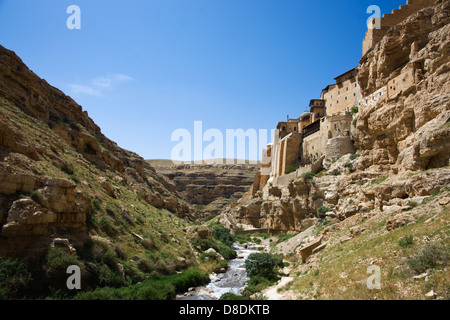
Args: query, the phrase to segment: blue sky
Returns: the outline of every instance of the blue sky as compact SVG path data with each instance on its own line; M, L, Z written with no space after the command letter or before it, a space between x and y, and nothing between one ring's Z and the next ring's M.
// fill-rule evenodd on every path
M228 129L272 129L288 115L295 118L306 109L310 99L320 97L321 89L333 82L334 77L358 65L360 59L368 15L365 10L371 5L378 5L383 13L390 12L407 0L332 0L314 1L292 0L93 0L0 0L0 44L18 54L30 69L79 103L102 129L103 133L122 147L135 152L147 159L168 159L176 143L170 141L174 129L183 128L193 131L194 121L203 121L203 129L216 128L224 132ZM69 30L65 23L70 16L66 11L70 5L78 5L81 10L81 30Z

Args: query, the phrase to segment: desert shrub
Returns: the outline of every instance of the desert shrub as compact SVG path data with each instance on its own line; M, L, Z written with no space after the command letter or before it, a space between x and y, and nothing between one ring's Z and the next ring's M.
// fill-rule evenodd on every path
M251 279L254 277L261 277L269 279L273 279L276 278L277 270L278 268L283 267L283 260L271 254L265 253L251 253L245 262L245 266L247 274Z
M72 265L76 265L81 268L84 265L79 261L77 257L67 252L62 249L55 247L48 249L46 257L46 269L48 273L61 273L65 274L68 267Z
M67 165L65 166L61 169L61 170L67 174L69 175L73 175L74 173L74 171L72 167Z
M91 205L94 210L99 211L100 211L102 207L101 204L101 200L97 197L96 197L91 200Z
M264 290L266 288L275 284L277 280L276 278L270 279L269 279L265 277L255 276L250 279L248 284L244 290L243 293L244 297L249 297L255 294L257 294Z
M311 172L307 172L303 174L302 173L302 178L305 180L310 180L314 178L315 177L315 173Z
M42 196L38 190L33 190L35 191L32 191L30 196L32 200L39 204L42 202Z
M250 300L250 298L246 296L237 295L232 293L224 293L219 299L219 300L226 301L241 300L239 301L246 300Z
M406 236L400 239L399 241L399 245L404 248L409 246L413 245L414 240L413 239L413 235L406 235Z
M287 166L286 170L286 174L288 174L296 171L299 167L299 165L291 165Z
M360 155L355 153L356 154L352 154L350 157L351 162L352 161L358 158L359 156L360 158Z
M119 261L115 253L111 250L107 250L103 255L102 258L102 262L112 269L114 269L116 268Z
M357 107L356 105L351 108L351 113L353 114L357 114L359 111L358 105Z
M199 247L202 251L206 251L210 248L212 248L217 252L223 256L227 261L236 257L236 252L230 247L217 240L209 238L210 239L201 239L195 238L192 242L193 247Z
M373 185L379 184L385 181L390 177L388 176L384 176L382 177L381 177L375 180L372 184Z
M101 217L98 224L99 224L100 229L110 236L114 236L118 234L118 231L115 225L114 224L114 219L108 216L105 215Z
M313 193L311 197L312 200L314 201L318 199L317 193Z
M413 201L409 201L408 204L409 208L410 207L409 209L412 209L418 206L419 204L417 202Z
M332 172L333 175L336 176L340 175L341 173L338 169L334 169Z
M207 274L195 268L190 268L181 273L165 276L155 277L146 279L140 283L117 288L108 287L98 288L92 291L83 291L78 293L75 297L76 300L166 300L173 299L177 293L184 292L189 288L204 284L209 278Z
M78 184L79 182L80 184L80 181L78 177L74 174L73 174L69 176L69 180L70 179L73 181Z
M3 300L19 298L23 298L29 291L30 286L33 284L34 279L28 263L27 262L15 259L7 259L1 260L0 258L0 300Z
M216 226L212 231L212 233L213 237L225 244L225 245L230 246L234 243L235 239L234 238L230 233L230 230L221 225L220 226Z
M441 266L447 266L448 260L450 256L448 248L447 248L440 244L432 243L433 244L428 244L424 247L416 254L408 258L407 265L414 271L418 273L422 273L428 269L432 269Z
M327 212L331 211L330 210L329 208L325 206L322 206L317 209L317 213L320 219L321 218L325 218Z
M81 131L81 127L75 122L70 122L70 128L75 130L77 131Z
M213 260L217 260L218 258L216 254L212 252L204 252L200 254L200 259L203 261Z
M150 236L142 241L142 245L145 249L149 250L153 250L157 248L157 246L154 240Z

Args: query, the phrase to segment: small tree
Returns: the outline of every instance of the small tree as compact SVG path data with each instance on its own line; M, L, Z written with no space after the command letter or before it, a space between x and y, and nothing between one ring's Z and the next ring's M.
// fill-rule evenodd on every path
M272 279L276 277L276 269L282 267L283 267L283 263L282 259L276 257L268 253L251 253L245 262L245 266L247 274L250 278L255 277L262 277Z
M230 230L220 225L220 226L215 227L212 231L212 233L213 237L220 241L228 246L231 246L234 242L235 241L234 237L230 234Z

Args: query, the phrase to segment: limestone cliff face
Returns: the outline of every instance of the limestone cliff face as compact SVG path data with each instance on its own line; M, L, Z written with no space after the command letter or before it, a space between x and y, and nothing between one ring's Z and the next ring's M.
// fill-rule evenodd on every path
M42 252L55 237L65 237L71 239L72 243L83 242L89 235L88 220L95 210L106 211L107 204L117 208L127 200L137 198L149 208L167 209L183 218L189 211L189 205L180 198L175 188L166 177L157 174L153 168L135 153L123 149L103 135L100 129L80 106L69 97L40 78L27 68L16 54L0 46L0 255L19 255L34 252ZM129 217L133 208L123 205L121 215ZM93 208L92 203L96 204L98 208Z
M450 128L447 124L450 119L450 31L450 2L444 1L443 3L423 10L411 16L403 22L391 28L386 35L360 62L358 77L363 96L370 97L373 93L384 89L385 97L374 104L369 104L361 106L353 136L361 155L361 169L388 170L395 172L406 170L422 170L447 166L450 153Z
M377 210L404 210L410 202L421 203L424 198L447 188L450 184L449 158L450 154L450 1L443 1L412 15L401 23L391 28L380 42L373 47L362 59L358 68L358 79L363 98L359 106L359 113L354 117L351 135L357 150L357 156L346 155L338 159L325 159L323 172L313 178L304 177L279 185L268 184L250 200L222 213L222 222L230 227L249 225L278 232L296 232L305 230L310 224L309 219L324 219L337 223L357 214Z

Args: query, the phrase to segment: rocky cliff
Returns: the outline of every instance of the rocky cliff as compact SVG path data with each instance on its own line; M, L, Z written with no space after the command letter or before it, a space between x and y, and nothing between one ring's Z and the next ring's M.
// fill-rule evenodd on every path
M387 210L392 207L402 207L406 210L410 202L421 203L424 198L445 190L450 184L449 158L450 154L450 57L449 53L450 45L450 2L443 1L412 15L401 23L391 28L380 42L373 47L362 59L358 68L358 79L364 98L354 119L351 134L358 152L353 155L348 154L340 159L325 159L323 169L318 175L308 174L281 185L272 185L271 181L251 199L233 208L228 208L222 215L222 222L230 227L251 227L267 229L276 232L300 232L311 226L311 219L318 223L325 218L336 224L354 215L377 210ZM371 103L372 96L384 93L384 97L375 104Z
M237 164L237 161L233 164L188 164L174 165L172 161L168 160L147 160L155 168L156 172L165 176L173 183L176 190L181 197L191 204L191 210L198 217L204 217L219 214L226 207L233 203L237 202L252 186L255 175L260 168L259 164Z
M165 177L156 173L152 167L136 154L119 147L105 136L80 105L29 70L16 54L0 46L0 256L41 255L56 238L66 238L75 246L84 244L92 235L115 236L124 241L128 238L133 239L132 232L140 229L151 222L158 225L162 223L153 221L155 212L166 210L181 218L188 216L190 207L179 195L173 184ZM153 227L153 236L160 237Z

